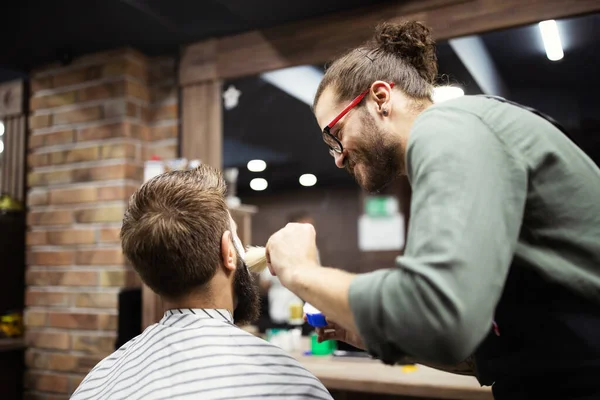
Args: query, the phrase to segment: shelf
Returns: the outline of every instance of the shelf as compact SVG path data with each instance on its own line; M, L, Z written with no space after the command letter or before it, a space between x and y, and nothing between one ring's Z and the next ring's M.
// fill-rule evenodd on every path
M4 339L0 339L0 352L1 352L24 349L26 347L25 342L23 338L2 338Z

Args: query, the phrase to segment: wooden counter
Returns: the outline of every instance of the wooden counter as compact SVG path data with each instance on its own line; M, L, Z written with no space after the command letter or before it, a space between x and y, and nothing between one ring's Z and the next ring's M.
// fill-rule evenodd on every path
M488 400L493 399L490 387L481 387L475 378L443 372L421 365L417 365L413 369L400 366L387 366L376 360L366 359L357 359L326 356L304 356L298 353L294 355L305 367L321 380L328 389L359 392L440 399L484 399Z

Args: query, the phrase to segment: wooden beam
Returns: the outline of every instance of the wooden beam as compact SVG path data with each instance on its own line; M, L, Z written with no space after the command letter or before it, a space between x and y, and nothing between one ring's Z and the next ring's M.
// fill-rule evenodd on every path
M217 80L210 80L201 83L184 86L182 90L182 122L181 155L189 160L194 159L199 159L204 163L220 169L222 165L222 117L221 94L221 82Z
M394 2L387 5L379 5L292 23L272 28L245 33L214 40L208 46L207 42L186 47L183 52L183 60L191 59L202 60L204 55L209 54L210 46L214 46L216 60L211 65L188 70L182 62L182 75L186 82L198 82L218 78L224 79L252 75L271 70L298 65L324 63L343 51L358 45L370 37L374 27L378 22L410 19L422 21L431 27L437 40L446 39L533 23L546 19L562 18L600 11L600 2L595 0L410 0Z

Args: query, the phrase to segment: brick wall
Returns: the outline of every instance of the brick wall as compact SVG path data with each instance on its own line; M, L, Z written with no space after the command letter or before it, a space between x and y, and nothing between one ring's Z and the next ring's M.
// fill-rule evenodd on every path
M155 154L167 158L175 157L177 148L178 105L174 60L167 58L149 59L134 50L126 49L83 57L64 67L52 65L32 73L30 127L28 165L28 187L26 301L25 315L28 371L26 375L27 399L66 399L93 365L114 350L117 324L117 294L125 286L139 286L139 280L125 261L120 248L119 231L127 199L140 184L143 176L143 161Z

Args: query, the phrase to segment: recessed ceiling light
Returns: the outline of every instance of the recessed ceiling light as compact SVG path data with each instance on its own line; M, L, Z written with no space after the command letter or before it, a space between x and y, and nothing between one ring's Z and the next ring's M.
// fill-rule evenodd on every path
M539 23L539 27L543 41L546 53L548 59L552 61L557 61L563 58L564 56L561 40L557 24L555 20L547 20Z
M299 179L299 183L303 186L310 187L308 186L313 186L316 184L317 180L316 176L312 174L302 174Z
M267 165L265 161L258 159L254 159L256 160L251 160L247 163L247 167L249 171L254 172L261 172L265 170Z
M438 103L462 96L464 95L464 91L462 88L453 86L441 86L439 87L435 87L433 91L433 99L434 103Z
M268 186L268 182L265 179L261 178L255 178L250 181L250 188L256 191L261 191L265 190Z

